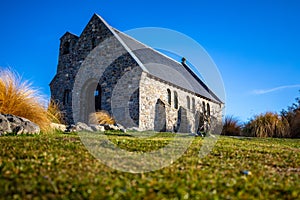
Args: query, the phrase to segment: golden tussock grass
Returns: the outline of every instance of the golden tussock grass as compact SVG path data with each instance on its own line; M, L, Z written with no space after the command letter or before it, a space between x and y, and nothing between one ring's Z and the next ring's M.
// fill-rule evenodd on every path
M47 111L48 117L51 121L51 122L59 124L65 124L64 120L64 116L62 112L60 111L59 104L52 100L51 99L48 105Z
M290 135L290 131L288 121L276 113L268 112L267 113L256 116L245 125L244 130L243 130L245 135L249 136L260 137L280 137L278 138L285 137L289 137Z
M55 116L48 112L44 105L46 105L43 96L35 89L33 89L31 84L27 81L22 81L21 77L16 73L9 69L0 69L0 113L6 114L10 114L25 118L35 123L40 127L42 131L49 131L50 127L51 120L55 118Z
M116 123L114 119L107 111L101 110L101 111L93 113L92 112L89 116L89 124L112 124L112 125Z

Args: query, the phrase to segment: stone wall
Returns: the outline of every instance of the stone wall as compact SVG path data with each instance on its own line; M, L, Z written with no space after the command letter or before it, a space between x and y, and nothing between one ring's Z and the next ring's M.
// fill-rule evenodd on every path
M144 72L142 75L140 86L140 111L139 128L143 130L163 130L165 125L166 131L185 132L196 132L199 126L199 121L200 115L203 115L203 102L206 108L209 103L211 111L210 114L221 120L222 118L222 109L219 104L213 102L206 99L200 97L188 91L184 90L169 83L161 81L157 78L150 75ZM178 97L178 108L174 108L174 92L176 92ZM171 106L168 102L168 88L171 92ZM187 97L191 98L190 99L190 104L189 109L187 103ZM165 110L166 115L162 114L162 116L158 117L162 113L162 109L166 109ZM160 101L159 105L156 104Z
M131 104L139 105L139 96L137 92L139 88L139 84L142 71L136 62L128 53L115 37L110 37L91 51L82 64L75 79L72 95L72 105L74 122L80 122L78 121L86 122L89 113L95 111L92 106L94 106L93 96L87 96L90 94L96 89L99 83L101 87L101 108L111 113L115 117L117 122L121 122L122 125L126 127L138 127L138 118L139 106L130 107ZM92 88L89 92L88 88Z
M209 103L211 109L211 113L221 119L222 114L220 105L198 96L188 91L154 77L142 71L138 64L128 52L107 26L108 26L99 16L94 15L85 28L79 37L73 34L67 32L61 39L60 49L57 73L50 84L51 94L51 98L60 103L60 109L64 112L66 117L65 121L70 124L78 122L87 122L89 113L96 111L96 107L107 111L126 127L138 127L143 130L149 130L187 132L194 132L198 129L199 123L199 116L206 112L205 109ZM174 107L174 95L176 91L178 95L178 106ZM167 89L171 90L171 104L168 103L168 96ZM96 100L94 92L99 90L101 98ZM189 107L187 104L187 95L189 98Z
M85 59L95 47L102 43L109 38L113 36L112 33L97 15L94 15L89 22L79 37L75 35L68 32L61 37L60 42L60 47L58 63L57 69L57 73L53 79L50 84L51 98L60 104L60 109L65 113L65 121L70 124L74 123L72 108L73 89L74 83L77 73Z

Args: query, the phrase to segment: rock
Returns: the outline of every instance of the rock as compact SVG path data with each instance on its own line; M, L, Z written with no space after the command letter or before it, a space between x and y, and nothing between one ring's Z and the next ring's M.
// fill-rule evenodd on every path
M126 133L128 131L125 129L120 129L121 132Z
M6 117L1 114L0 115L0 135L4 135L8 133L11 133L12 131L10 127L10 124Z
M103 125L91 124L90 126L93 131L104 132L105 131L105 127Z
M33 133L38 134L40 131L40 129L38 125L24 118L20 118L24 120L23 122L24 124L24 129L25 131L28 130L28 133Z
M51 128L57 130L65 132L67 130L67 126L63 124L51 123L50 126Z
M120 124L117 124L117 126L120 130L121 132L126 133L128 131L124 128L125 127Z
M65 132L87 131L92 132L103 132L107 130L111 130L120 131L125 133L127 132L125 128L121 125L103 124L92 124L86 125L88 124L81 122L79 122L75 125L70 125L66 127Z
M105 124L104 126L105 130L115 130L119 131L121 129L117 126L109 124Z
M80 132L81 131L86 131L93 132L93 129L86 124L82 122L78 122L76 125L76 126L75 130Z
M248 176L252 175L251 171L245 170L241 170L240 173L244 175Z
M124 126L123 126L120 124L116 124L117 127L119 127L119 129L125 129Z
M7 114L0 114L0 135L4 135L10 133L19 135L20 134L37 134L41 131L40 130L39 126L32 122L27 119L13 115Z
M76 126L73 124L69 125L66 127L65 133L66 132L67 133L72 132L76 132Z

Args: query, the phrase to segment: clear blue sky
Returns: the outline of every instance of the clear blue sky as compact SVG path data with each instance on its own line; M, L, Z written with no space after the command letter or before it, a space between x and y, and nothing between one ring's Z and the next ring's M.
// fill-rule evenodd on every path
M294 0L238 0L234 1L228 0L224 1L180 0L154 0L148 1L134 0L53 0L49 1L33 0L2 0L0 10L0 45L0 67L11 67L21 74L24 78L32 81L34 86L40 88L43 93L49 96L50 91L48 85L55 73L58 58L59 39L67 30L79 35L93 14L98 13L111 25L122 31L140 27L161 27L176 30L189 36L201 44L214 60L220 71L224 81L227 97L226 102L227 114L231 114L245 121L254 115L267 111L278 111L292 104L295 98L299 96L300 80L300 1Z

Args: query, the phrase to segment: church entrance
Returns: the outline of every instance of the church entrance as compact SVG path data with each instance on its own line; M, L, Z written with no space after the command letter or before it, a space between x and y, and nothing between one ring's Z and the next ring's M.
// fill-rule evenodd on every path
M94 91L95 105L95 111L97 112L101 110L101 87L99 83L98 84L96 90Z
M90 114L101 110L101 86L99 85L97 80L91 79L84 84L84 85L81 91L80 106L80 114L79 118L80 118L82 122L88 123Z

